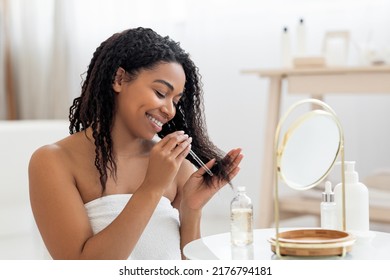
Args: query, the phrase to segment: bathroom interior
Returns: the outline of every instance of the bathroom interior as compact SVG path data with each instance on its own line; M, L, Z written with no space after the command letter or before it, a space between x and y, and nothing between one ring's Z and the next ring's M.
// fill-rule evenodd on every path
M390 1L386 0L252 0L228 1L170 0L166 1L148 0L82 0L1 0L0 15L0 260L44 259L46 252L33 218L29 202L27 166L32 152L40 146L59 140L68 134L68 112L72 101L80 92L80 84L96 46L112 33L136 26L149 27L178 41L187 50L198 67L202 77L207 128L213 142L223 150L241 147L244 155L240 172L234 180L213 197L204 209L201 230L202 237L230 231L230 204L237 186L244 186L253 203L254 228L269 228L275 226L273 209L264 210L264 201L273 202L272 186L264 185L266 173L273 168L265 158L267 140L274 137L268 129L270 119L270 77L247 73L251 71L290 69L310 69L375 67L390 69ZM374 92L325 92L319 84L318 91L289 93L286 78L281 81L280 113L275 116L282 115L294 103L307 98L319 98L334 109L343 128L345 161L354 161L360 180L368 187L370 207L370 230L390 233L390 79L382 80L367 81L373 84ZM324 184L302 192L280 185L280 207L284 210L280 217L280 227L316 227L320 225L319 211ZM335 165L327 177L335 185L340 181L339 168Z

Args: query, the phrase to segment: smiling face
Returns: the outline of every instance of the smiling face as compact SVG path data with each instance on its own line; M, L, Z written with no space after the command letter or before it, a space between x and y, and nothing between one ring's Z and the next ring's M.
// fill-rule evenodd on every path
M114 129L124 128L133 138L151 139L162 129L162 125L172 119L176 112L175 104L177 104L181 97L184 90L185 80L185 74L181 65L177 63L171 63L161 63L156 65L153 69L141 70L133 81L128 82L125 76L126 74L122 68L118 69L113 88L116 93L117 103L117 107L114 124Z

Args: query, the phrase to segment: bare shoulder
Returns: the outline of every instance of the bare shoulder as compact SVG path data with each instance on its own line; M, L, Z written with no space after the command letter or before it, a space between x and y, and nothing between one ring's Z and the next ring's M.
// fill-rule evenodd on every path
M189 161L190 160L185 159L182 164L180 169L179 170L179 176L183 177L183 178L186 182L187 180L191 174L195 172L196 170L195 166Z
M34 151L32 155L30 160L29 169L33 169L35 168L42 167L51 169L60 168L64 171L70 171L75 161L75 156L80 154L87 155L89 151L85 144L82 144L86 141L81 141L82 137L83 139L81 132L67 137L54 143L43 146Z
M61 143L62 139L61 141L43 146L34 151L30 159L29 166L29 176L34 175L34 173L38 173L45 172L48 176L47 172L56 168L57 167L61 167L63 170L66 161L69 156L65 147Z
M180 192L182 188L189 178L196 170L195 166L189 161L190 160L185 159L182 164L178 172L176 180L177 184L178 191Z
M180 202L182 197L182 191L185 184L189 178L196 170L194 166L191 162L186 159L185 159L182 164L176 176L176 194L174 200L173 199L172 204L175 208L179 209Z
M45 163L48 164L52 162L47 162L47 160L54 159L58 157L59 158L64 155L64 149L58 143L48 144L40 147L36 150L34 152L31 157L30 162L30 164L37 164L41 162L42 162L43 165Z
M75 172L78 167L77 163L81 160L74 156L79 153L79 149L86 149L80 143L79 139L80 137L76 135L71 135L57 142L40 147L31 156L28 168L30 195L33 196L36 192L40 193L49 191L52 192L57 189L61 189L61 192L65 191L69 191L73 192L77 189L75 177Z

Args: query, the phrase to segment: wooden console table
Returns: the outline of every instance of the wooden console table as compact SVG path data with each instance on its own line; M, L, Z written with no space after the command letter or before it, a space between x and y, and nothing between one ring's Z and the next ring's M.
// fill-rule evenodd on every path
M273 188L274 184L273 171L273 144L275 132L280 116L282 85L283 80L287 80L287 92L291 94L309 94L314 98L321 98L324 94L341 93L363 94L372 93L390 93L390 65L384 66L344 67L305 68L299 69L290 68L267 70L245 70L241 72L244 74L250 74L269 79L268 108L268 113L266 122L267 126L265 132L265 143L263 155L263 166L261 182L261 193L257 225L261 228L266 228L270 227L273 221Z

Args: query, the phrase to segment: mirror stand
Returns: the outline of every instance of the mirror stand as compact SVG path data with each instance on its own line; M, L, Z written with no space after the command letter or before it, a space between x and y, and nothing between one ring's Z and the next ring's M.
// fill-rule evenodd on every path
M274 197L275 236L269 240L271 244L271 249L280 259L284 256L343 256L350 251L355 240L346 230L345 188L344 143L344 136L342 127L333 109L325 103L317 99L304 99L292 105L282 117L279 122L276 130L274 142L274 174L275 178ZM323 181L329 173L334 165L338 157L340 157L341 163L342 197L342 231L323 229L301 229L283 232L279 232L279 180L283 180L286 185L293 189L300 190L307 190L317 185ZM330 124L330 134L334 135L333 139L326 139L330 143L330 155L323 165L319 167L319 172L313 172L314 176L300 180L296 174L300 174L311 170L313 163L321 162L318 158L317 150L322 150L327 143L309 145L305 142L310 142L311 138L306 135L312 134L317 142L319 131L323 128L320 124ZM313 109L299 117L293 124L289 126L280 143L281 130L286 121L298 107L307 104L317 106L310 106L321 109ZM297 157L303 158L303 164L297 164L296 160L286 159L286 154L297 156L296 146L292 148L290 143L300 143L299 147L301 150ZM314 157L308 160L300 154L305 154ZM318 122L313 126L307 125L314 121ZM297 171L297 166L302 169ZM312 152L308 147L312 146ZM313 128L318 129L313 131Z

